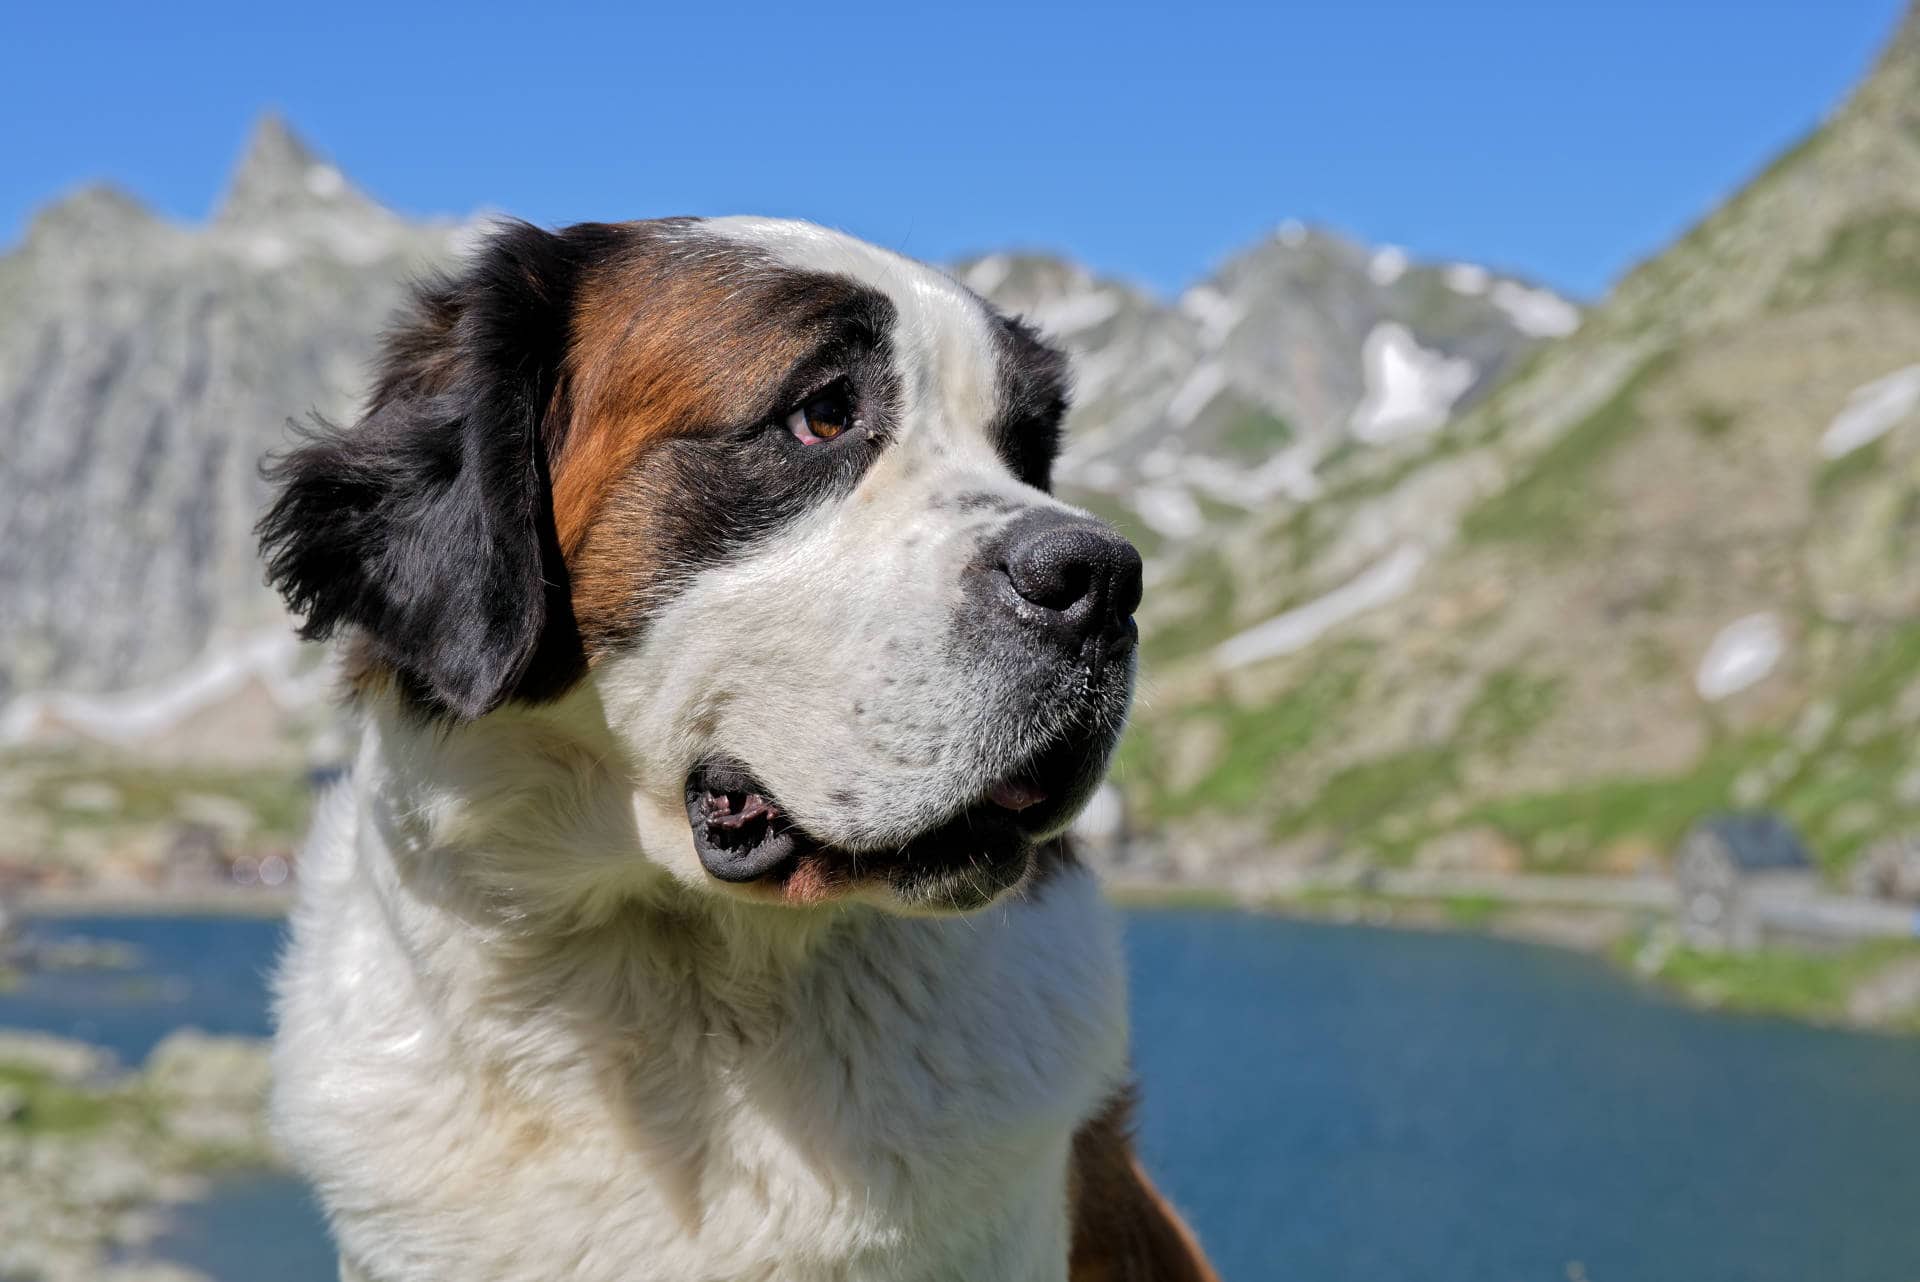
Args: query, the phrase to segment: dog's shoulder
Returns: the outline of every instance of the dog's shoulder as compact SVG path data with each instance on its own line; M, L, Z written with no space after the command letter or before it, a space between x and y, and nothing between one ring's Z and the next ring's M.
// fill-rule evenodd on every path
M1076 1132L1068 1187L1071 1219L1070 1282L1219 1282L1191 1230L1146 1175L1133 1149L1133 1091L1116 1092L1104 1108Z

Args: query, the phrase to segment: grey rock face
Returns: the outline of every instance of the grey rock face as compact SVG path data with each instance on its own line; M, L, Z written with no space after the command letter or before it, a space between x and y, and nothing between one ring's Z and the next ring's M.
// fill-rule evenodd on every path
M84 189L43 212L17 249L0 261L0 476L0 698L32 689L113 690L161 681L222 636L277 623L279 610L260 582L251 528L266 493L257 471L263 453L285 442L287 420L309 413L350 414L364 378L373 335L398 303L405 276L448 257L451 229L410 225L367 201L271 120L262 125L219 215L204 229L184 229L159 220L121 192Z

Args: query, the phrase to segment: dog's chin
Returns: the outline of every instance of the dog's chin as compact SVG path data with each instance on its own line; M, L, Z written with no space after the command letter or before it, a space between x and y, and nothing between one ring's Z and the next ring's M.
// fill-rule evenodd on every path
M854 849L822 840L801 827L743 763L727 757L708 758L691 771L686 782L686 808L696 853L710 879L747 898L802 908L855 898L911 913L960 913L982 908L1027 878L1038 846L1064 829L1096 787L1111 745L1062 742L1040 753L962 804L949 816L897 845Z

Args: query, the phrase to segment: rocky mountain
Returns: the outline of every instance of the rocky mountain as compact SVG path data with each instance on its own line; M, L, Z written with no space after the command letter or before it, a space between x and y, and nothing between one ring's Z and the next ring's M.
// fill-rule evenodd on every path
M1816 131L1665 252L1631 273L1571 334L1543 348L1468 412L1425 434L1322 453L1312 502L1275 503L1161 559L1147 597L1152 684L1120 775L1135 817L1169 833L1165 860L1214 872L1349 860L1439 868L1627 871L1662 858L1686 823L1714 808L1766 805L1788 815L1835 874L1869 848L1920 829L1920 279L1920 20L1910 16L1860 90Z
M372 340L410 274L451 261L476 225L410 223L375 204L274 118L259 126L216 213L204 227L172 225L112 188L85 189L46 209L0 266L0 588L0 742L75 737L171 751L254 754L286 713L312 704L326 688L314 658L292 642L276 602L261 586L250 526L265 497L256 462L306 412L349 417L361 392ZM1253 516L1312 498L1330 462L1432 438L1542 339L1574 328L1577 310L1551 293L1468 264L1416 265L1395 248L1371 249L1290 223L1172 302L1054 256L995 254L957 265L957 276L1067 342L1077 359L1080 396L1062 480L1074 496L1130 525L1162 559Z
M1169 304L1055 258L1000 253L962 263L956 273L968 286L1037 324L1073 350L1078 401L1060 474L1064 486L1092 507L1133 524L1154 544L1191 542L1246 515L1312 499L1320 490L1319 471L1329 458L1374 445L1427 438L1480 399L1538 341L1577 329L1579 310L1555 294L1470 264L1416 265L1397 247L1367 248L1326 231L1288 222Z
M17 739L55 722L84 733L135 739L252 678L286 685L307 662L288 638L278 606L260 584L251 528L265 492L256 470L262 453L283 441L287 421L313 411L349 414L360 391L375 329L397 305L406 274L447 258L469 230L412 224L380 208L271 118L259 126L219 209L205 227L174 226L112 187L85 188L43 211L0 269L0 573L0 732ZM79 696L134 690L116 701ZM43 690L65 692L66 698L26 698Z

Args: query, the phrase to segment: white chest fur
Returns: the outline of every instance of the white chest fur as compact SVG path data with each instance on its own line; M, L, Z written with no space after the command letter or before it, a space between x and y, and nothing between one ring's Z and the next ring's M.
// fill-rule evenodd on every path
M502 1282L669 1282L731 1279L806 1282L1060 1281L1066 1275L1066 1162L1072 1132L1115 1086L1124 1068L1124 991L1114 925L1089 875L1066 871L1032 894L960 919L906 919L857 908L808 927L691 898L621 910L565 936L452 894L431 859L395 862L377 801L343 791L325 806L303 869L305 888L282 978L275 1111L280 1134L326 1203L344 1252L373 1282L480 1279Z

